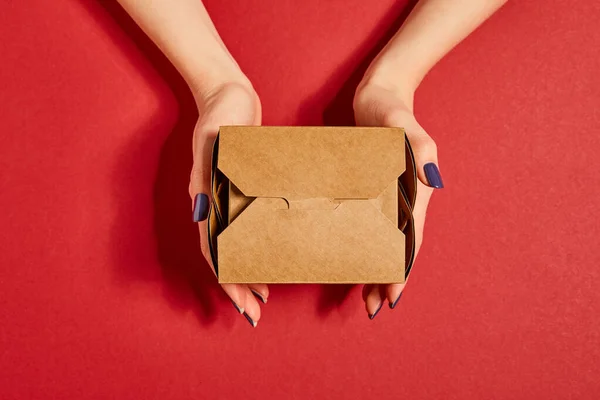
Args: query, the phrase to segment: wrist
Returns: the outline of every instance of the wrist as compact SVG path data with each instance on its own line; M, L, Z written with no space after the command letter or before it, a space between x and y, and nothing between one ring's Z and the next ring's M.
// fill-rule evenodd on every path
M412 97L421 81L415 72L410 69L408 65L402 65L405 63L387 59L383 53L382 56L375 59L371 64L365 73L363 80L367 82L386 87L387 89L392 90L400 94Z
M381 68L373 63L366 72L357 88L356 93L357 96L364 92L368 92L372 88L377 88L392 94L406 105L412 113L414 101L414 94L419 84L414 81L402 76L401 72L397 71L393 73L383 68Z
M231 85L242 87L249 91L254 91L252 84L234 61L219 62L215 61L208 64L212 67L204 69L200 69L189 74L185 78L197 104L198 108L201 108L211 96L222 88Z

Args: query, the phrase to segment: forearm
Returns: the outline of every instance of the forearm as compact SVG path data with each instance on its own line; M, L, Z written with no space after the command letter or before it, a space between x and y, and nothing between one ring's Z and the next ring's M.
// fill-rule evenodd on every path
M393 85L392 89L407 93L413 93L424 77L435 64L454 47L504 4L508 0L421 0L415 7L403 25L373 62L365 75L365 80L376 84Z
M169 59L181 74L188 84L197 98L202 93L207 93L220 85L231 82L249 83L220 38L205 8L200 0L117 0L121 5Z

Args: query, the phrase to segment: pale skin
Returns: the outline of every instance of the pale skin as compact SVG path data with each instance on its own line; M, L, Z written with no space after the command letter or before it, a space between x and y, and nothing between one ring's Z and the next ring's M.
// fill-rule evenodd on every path
M431 162L438 165L437 148L434 141L414 117L413 108L414 93L424 77L439 60L504 4L508 0L421 0L395 35L370 65L355 93L354 110L357 125L404 127L414 152L419 180L414 214L417 253L421 247L427 206L434 189L430 187L422 166ZM200 0L118 0L121 5L165 54L185 79L193 94L199 110L199 118L193 136L193 152L194 164L190 178L189 192L192 200L197 193L210 193L210 150L219 127L223 125L261 125L261 105L258 95L225 46ZM266 284L240 285L228 284L222 286L226 294L257 324L261 316L260 302L252 292L267 300L270 293ZM395 304L406 284L365 285L362 293L368 315L376 313L385 302ZM198 222L202 252L211 265L206 239L206 221Z

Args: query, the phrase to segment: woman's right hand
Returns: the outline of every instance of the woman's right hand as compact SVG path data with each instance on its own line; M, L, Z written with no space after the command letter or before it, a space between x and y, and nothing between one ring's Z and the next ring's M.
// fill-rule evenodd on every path
M213 145L220 126L231 125L261 125L261 103L250 82L239 82L223 84L196 96L199 112L199 119L195 128L193 139L193 166L190 177L189 192L194 208L194 218L198 223L202 253L214 271L207 240L207 221L206 217L211 200L211 161ZM231 299L236 309L255 327L261 316L259 301L266 303L269 293L267 284L225 284L221 287Z

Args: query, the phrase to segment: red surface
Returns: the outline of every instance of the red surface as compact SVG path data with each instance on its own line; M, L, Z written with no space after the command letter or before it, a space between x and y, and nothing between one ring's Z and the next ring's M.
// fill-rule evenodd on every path
M417 116L437 141L446 188L435 195L430 208L425 243L406 293L396 311L384 309L373 322L366 317L358 288L311 286L276 286L256 330L232 309L201 260L187 194L191 131L196 117L189 93L163 57L112 2L104 6L92 1L6 1L0 14L1 91L0 198L0 399L134 398L139 399L452 399L594 399L600 395L599 285L600 107L599 7L596 2L512 1L438 65L421 85L416 98ZM362 70L405 11L403 2L347 0L311 1L210 0L207 5L223 37L261 94L265 124L339 124L352 122L351 96Z

